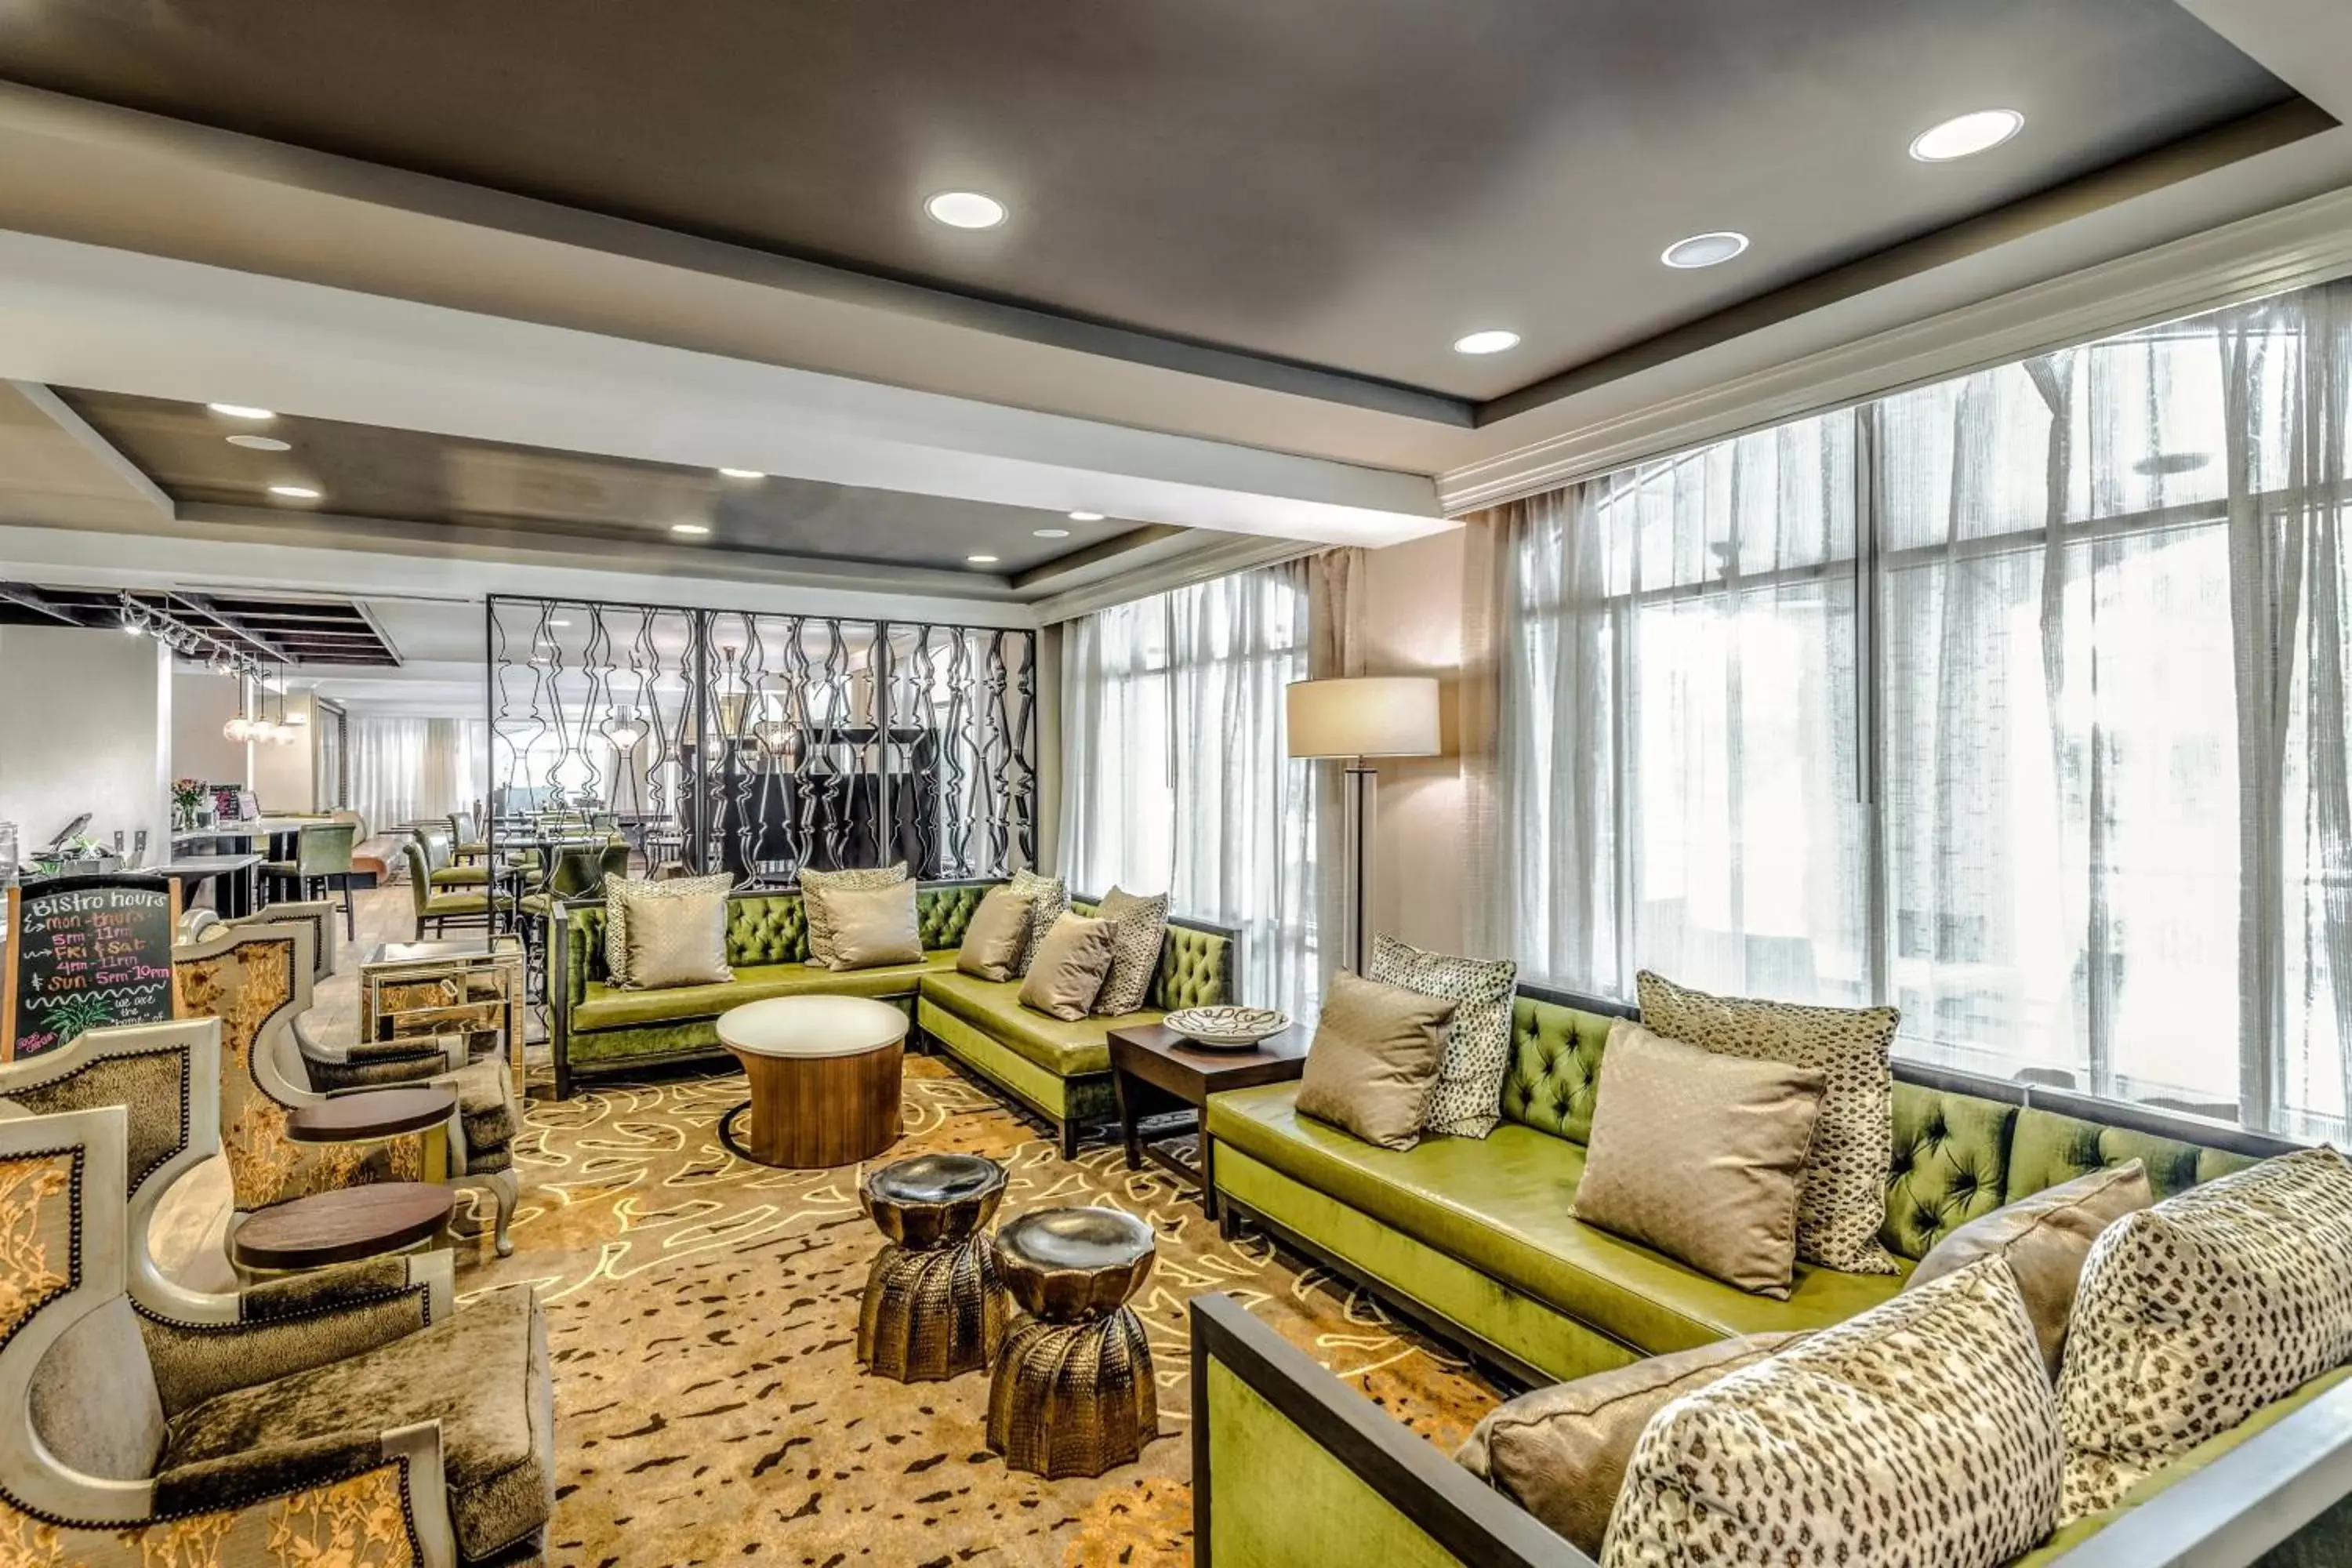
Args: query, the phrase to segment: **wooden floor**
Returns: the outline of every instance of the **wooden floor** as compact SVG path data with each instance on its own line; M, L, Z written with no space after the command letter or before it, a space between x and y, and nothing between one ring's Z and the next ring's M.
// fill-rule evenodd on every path
M225 1290L236 1289L224 1245L232 1195L226 1159L217 1156L177 1182L160 1203L150 1237L158 1267L193 1289ZM378 943L415 939L413 904L409 889L404 884L354 892L357 937L343 942L338 973L317 985L308 1024L313 1037L325 1044L341 1044L356 1039L359 959ZM459 1195L461 1212L469 1194Z

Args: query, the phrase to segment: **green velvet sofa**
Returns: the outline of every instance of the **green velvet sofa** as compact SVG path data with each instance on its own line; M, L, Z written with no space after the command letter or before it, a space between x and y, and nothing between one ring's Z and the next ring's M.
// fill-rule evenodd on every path
M907 1011L923 1037L1051 1123L1065 1154L1073 1153L1080 1128L1112 1112L1106 1035L1112 1026L1154 1022L1168 1009L1232 1000L1238 954L1237 931L1187 920L1171 920L1158 973L1143 1012L1065 1023L1018 1005L1019 982L993 983L956 973L955 957L970 919L992 880L923 883L917 890L918 920L926 956L916 963L837 973L808 964L805 915L798 891L739 891L729 896L727 931L730 984L640 991L612 987L604 962L604 910L601 901L562 904L553 910L551 941L553 1058L558 1098L568 1097L578 1076L725 1056L714 1028L719 1015L746 1002L793 994L856 994L891 1002ZM1072 907L1091 913L1096 904L1079 899Z
M1954 1228L2031 1193L2137 1157L2160 1198L2295 1146L2255 1132L2040 1088L1897 1063L1894 1149L1882 1238L1902 1272L1886 1278L1800 1267L1788 1301L1755 1297L1570 1217L1608 1027L1630 1007L1525 987L1515 1002L1513 1051L1497 1130L1486 1140L1433 1138L1407 1152L1381 1150L1295 1111L1295 1083L1213 1095L1206 1115L1223 1226L1249 1224L1367 1286L1407 1317L1460 1345L1509 1383L1538 1387L1738 1334L1835 1324L1894 1295L1920 1257ZM1223 1297L1194 1301L1196 1561L1226 1568L1328 1560L1589 1566L1586 1559ZM2123 1515L2073 1528L2019 1565L2109 1568L2156 1563L2352 1566L2352 1371L2318 1381L2144 1483ZM2294 1477L2294 1496L2250 1516L2247 1488L2274 1473ZM2177 1535L2207 1553L2176 1558L2148 1549Z
M1591 1560L1292 1344L1228 1295L1208 1293L1191 1302L1192 1482L1195 1568L1291 1568L1299 1563L1380 1563L1391 1568L1596 1568ZM2338 1369L2142 1479L2117 1510L2068 1525L2008 1568L2346 1568L2352 1563L2352 1370Z
M1515 1003L1513 1056L1502 1099L1503 1123L1488 1139L1433 1138L1404 1152L1377 1148L1295 1111L1295 1083L1214 1095L1206 1114L1223 1226L1248 1222L1364 1283L1513 1381L1532 1387L1741 1334L1832 1325L1893 1296L1903 1278L1848 1274L1800 1264L1786 1302L1750 1295L1643 1247L1583 1225L1570 1216L1609 1025L1630 1008L1524 987ZM1949 1230L2032 1192L2137 1156L2161 1197L2293 1146L2256 1133L1992 1079L1897 1063L1894 1154L1882 1239L1905 1273Z

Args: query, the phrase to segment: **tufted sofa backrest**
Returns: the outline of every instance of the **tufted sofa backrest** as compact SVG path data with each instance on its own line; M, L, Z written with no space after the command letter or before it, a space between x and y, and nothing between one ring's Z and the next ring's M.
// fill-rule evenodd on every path
M2293 1146L2255 1132L2184 1122L2158 1112L1900 1061L1895 1064L1893 1155L1881 1240L1893 1253L1916 1261L1952 1230L2002 1205L2084 1174L2140 1158L2160 1199ZM1504 1119L1580 1143L1588 1141L1603 1048L1613 1018L1639 1016L1632 1006L1562 994L1524 988L1515 1001L1512 1056L1501 1099Z
M800 892L740 891L729 894L726 910L728 963L745 966L807 962L808 951L805 909ZM959 947L971 918L992 882L942 882L919 885L916 896L919 933L927 951ZM604 940L605 912L601 900L568 906L565 912L566 976L572 1004L584 999L586 985L607 979Z

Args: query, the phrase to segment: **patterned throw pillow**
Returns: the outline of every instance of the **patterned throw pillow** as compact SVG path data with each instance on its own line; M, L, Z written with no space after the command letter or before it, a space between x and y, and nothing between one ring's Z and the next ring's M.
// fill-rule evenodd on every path
M830 889L868 889L894 885L907 881L907 865L903 861L887 868L828 871L803 870L799 879L807 931L810 964L833 970L842 967L835 948L833 921L824 894Z
M1026 896L1030 901L1029 938L1013 972L1017 976L1026 976L1034 957L1055 920L1068 910L1070 901L1065 879L1060 877L1047 877L1024 868L1013 873L1008 884L1014 892Z
M724 873L712 876L653 881L625 878L611 879L606 885L605 952L608 984L624 989L631 985L627 929L629 907L635 900L691 898L716 893L723 895L732 889L733 878Z
M1141 1009L1158 970L1166 931L1170 898L1166 893L1147 897L1133 895L1114 887L1097 907L1097 917L1113 922L1117 928L1111 968L1092 1007L1095 1014L1118 1016Z
M1512 999L1516 983L1517 963L1509 960L1484 961L1430 952L1384 934L1376 934L1364 978L1458 1003L1438 1083L1431 1098L1424 1131L1485 1139L1499 1122L1502 1086L1508 1070Z
M2023 1302L2005 1261L1989 1258L1674 1401L1649 1422L1634 1449L1601 1554L1603 1568L1681 1568L1687 1563L1931 1564L1937 1568L1993 1568L2030 1550L2054 1527L2063 1462L2056 1405Z
M1877 1238L1885 1218L1886 1188L1893 1160L1893 1076L1889 1057L1901 1013L1891 1007L1852 1009L1723 997L1679 986L1645 969L1636 975L1643 1023L1656 1033L1724 1054L1780 1061L1824 1073L1827 1088L1801 1189L1797 1249L1800 1259L1846 1272L1893 1275L1899 1269Z
M2203 1184L2116 1221L2101 1234L2084 1267L2058 1385L2068 1453L2063 1515L2067 1521L2114 1506L2134 1481L2352 1357L2352 1164L2324 1147L2282 1156Z

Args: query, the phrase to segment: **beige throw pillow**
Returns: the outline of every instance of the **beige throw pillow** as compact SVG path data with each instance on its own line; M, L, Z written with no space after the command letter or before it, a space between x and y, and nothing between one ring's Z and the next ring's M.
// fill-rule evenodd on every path
M684 897L636 900L626 921L628 985L638 990L730 983L735 977L726 960L726 893L709 891Z
M1004 885L991 889L982 899L967 925L957 960L957 971L993 982L1007 982L1014 976L1027 950L1032 898Z
M2053 1381L2057 1378L2083 1268L2098 1236L2111 1224L2154 1203L2153 1192L2141 1162L2135 1159L2121 1166L2096 1171L2028 1196L1952 1230L1925 1256L1904 1288L1915 1289L1988 1256L2005 1257L2017 1279Z
M1383 933L1375 933L1366 972L1368 980L1406 988L1456 1004L1439 1080L1430 1098L1426 1131L1484 1139L1499 1122L1502 1089L1509 1066L1517 962L1510 960L1480 960L1424 951Z
M630 974L627 931L630 910L645 900L699 897L712 893L726 894L733 885L731 875L719 874L698 878L677 878L658 881L623 878L610 879L606 885L605 956L608 984L626 989L635 984Z
M1055 921L1032 958L1017 1000L1023 1005L1066 1022L1086 1018L1109 969L1116 930L1110 922L1066 912Z
M1597 1556L1635 1446L1651 1418L1673 1400L1762 1361L1809 1336L1798 1331L1731 1339L1667 1354L1532 1392L1503 1404L1482 1419L1454 1457L1458 1462L1588 1555Z
M1141 1009L1159 969L1167 924L1169 894L1139 897L1114 887L1097 906L1097 916L1118 926L1111 968L1092 1010L1098 1014L1117 1016Z
M1013 971L1016 975L1025 975L1042 947L1046 933L1059 917L1069 910L1070 900L1064 878L1047 877L1025 868L1013 872L1008 884L1013 892L1024 895L1031 900L1029 939Z
M2116 1505L2135 1481L2352 1357L2352 1164L2331 1148L2283 1155L2205 1184L2115 1222L2095 1242L2082 1275L2058 1388L2068 1448L2064 1520L2069 1521Z
M1899 1270L1877 1237L1885 1219L1886 1188L1893 1160L1893 1075L1889 1056L1901 1013L1891 1007L1853 1009L1722 997L1679 986L1647 970L1636 975L1643 1024L1659 1035L1731 1056L1778 1060L1822 1072L1827 1079L1819 1124L1802 1184L1797 1245L1800 1258L1842 1271L1887 1275Z
M1986 1258L1672 1402L1651 1421L1635 1446L1600 1556L1603 1568L1686 1568L1690 1563L1926 1565L1940 1568L1997 1568L2032 1548L2054 1528L2063 1461L2055 1404L2015 1280L2000 1259Z
M1615 1020L1603 1052L1584 1167L1572 1204L1577 1219L1651 1247L1741 1289L1784 1300L1790 1293L1795 1262L1800 1186L1821 1110L1824 1075L1781 1062L1723 1056L1655 1035L1636 1022Z
M808 938L809 963L829 969L844 967L835 962L835 922L825 894L836 890L866 889L906 882L908 867L902 862L885 868L828 871L803 870L799 879Z
M822 896L832 929L835 970L850 970L919 963L923 956L917 910L916 884L905 881L873 888L827 889Z
M1334 1124L1377 1146L1404 1151L1417 1144L1440 1073L1456 1003L1364 979L1343 971L1335 973L1326 994L1295 1103L1297 1112Z

